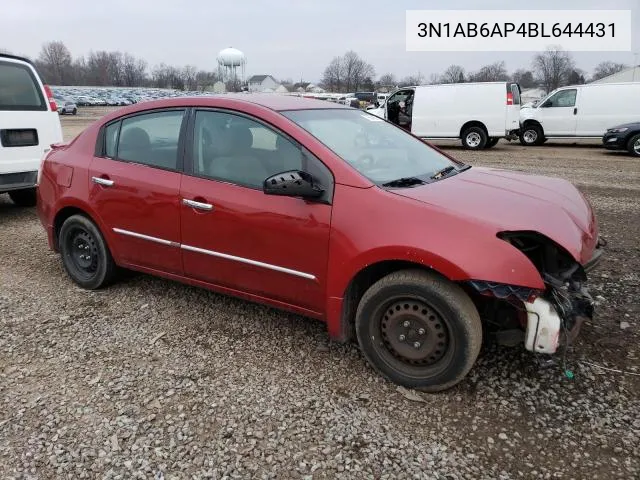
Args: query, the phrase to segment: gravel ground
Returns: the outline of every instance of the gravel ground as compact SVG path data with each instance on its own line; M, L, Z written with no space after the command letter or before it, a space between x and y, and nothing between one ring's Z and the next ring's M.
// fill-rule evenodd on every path
M571 145L558 143L530 149L502 142L489 152L467 152L445 142L446 148L468 163L556 175L574 181L592 200L609 245L606 259L592 276L591 287L599 303L597 314L565 361L575 378L564 377L560 361L549 364L519 348L487 347L467 379L450 391L435 395L411 394L379 378L367 365L356 347L329 343L322 323L145 275L132 276L101 292L86 292L74 286L64 273L59 258L49 251L34 210L15 208L4 195L0 200L0 478L74 478L128 479L133 478L488 478L638 478L640 474L640 362L638 349L640 264L640 161L587 144ZM77 117L63 117L66 138L72 137L102 110L82 109Z

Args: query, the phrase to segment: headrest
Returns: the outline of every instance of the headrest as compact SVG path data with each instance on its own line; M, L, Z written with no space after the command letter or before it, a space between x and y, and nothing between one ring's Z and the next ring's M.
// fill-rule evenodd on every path
M136 127L125 130L122 135L119 142L119 149L123 150L132 149L148 148L150 145L150 138L147 132L143 129L139 127Z

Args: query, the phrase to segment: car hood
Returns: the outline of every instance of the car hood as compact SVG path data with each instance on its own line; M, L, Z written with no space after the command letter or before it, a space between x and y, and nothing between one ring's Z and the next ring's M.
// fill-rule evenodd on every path
M624 127L631 129L640 128L640 122L630 122L632 123L620 124L622 125L617 125L608 129L609 130L621 128L626 128Z
M468 170L436 182L412 188L394 189L393 193L440 208L488 228L495 234L502 231L535 231L546 236L564 248L578 261L584 265L591 257L597 241L597 224L591 207L576 187L566 180L502 170L478 167L474 167Z

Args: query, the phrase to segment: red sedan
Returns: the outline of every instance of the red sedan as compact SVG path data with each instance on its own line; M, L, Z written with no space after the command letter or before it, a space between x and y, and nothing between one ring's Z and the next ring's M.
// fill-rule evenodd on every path
M592 302L586 287L586 272L596 263L602 250L594 215L588 201L568 181L465 165L391 124L365 112L328 102L274 95L228 96L168 99L133 105L107 115L66 145L56 145L43 162L39 175L38 212L52 249L59 252L68 275L81 287L95 290L114 280L120 267L176 280L325 320L331 338L341 341L357 340L365 357L376 370L398 384L430 391L443 390L459 382L473 366L485 335L507 344L520 343L533 352L554 353L566 333L572 338L585 318L592 317Z

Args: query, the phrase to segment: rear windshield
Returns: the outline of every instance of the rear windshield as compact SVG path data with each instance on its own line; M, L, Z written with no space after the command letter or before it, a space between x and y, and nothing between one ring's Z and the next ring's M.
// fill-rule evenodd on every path
M25 65L0 61L0 110L47 110L44 98L31 68Z

